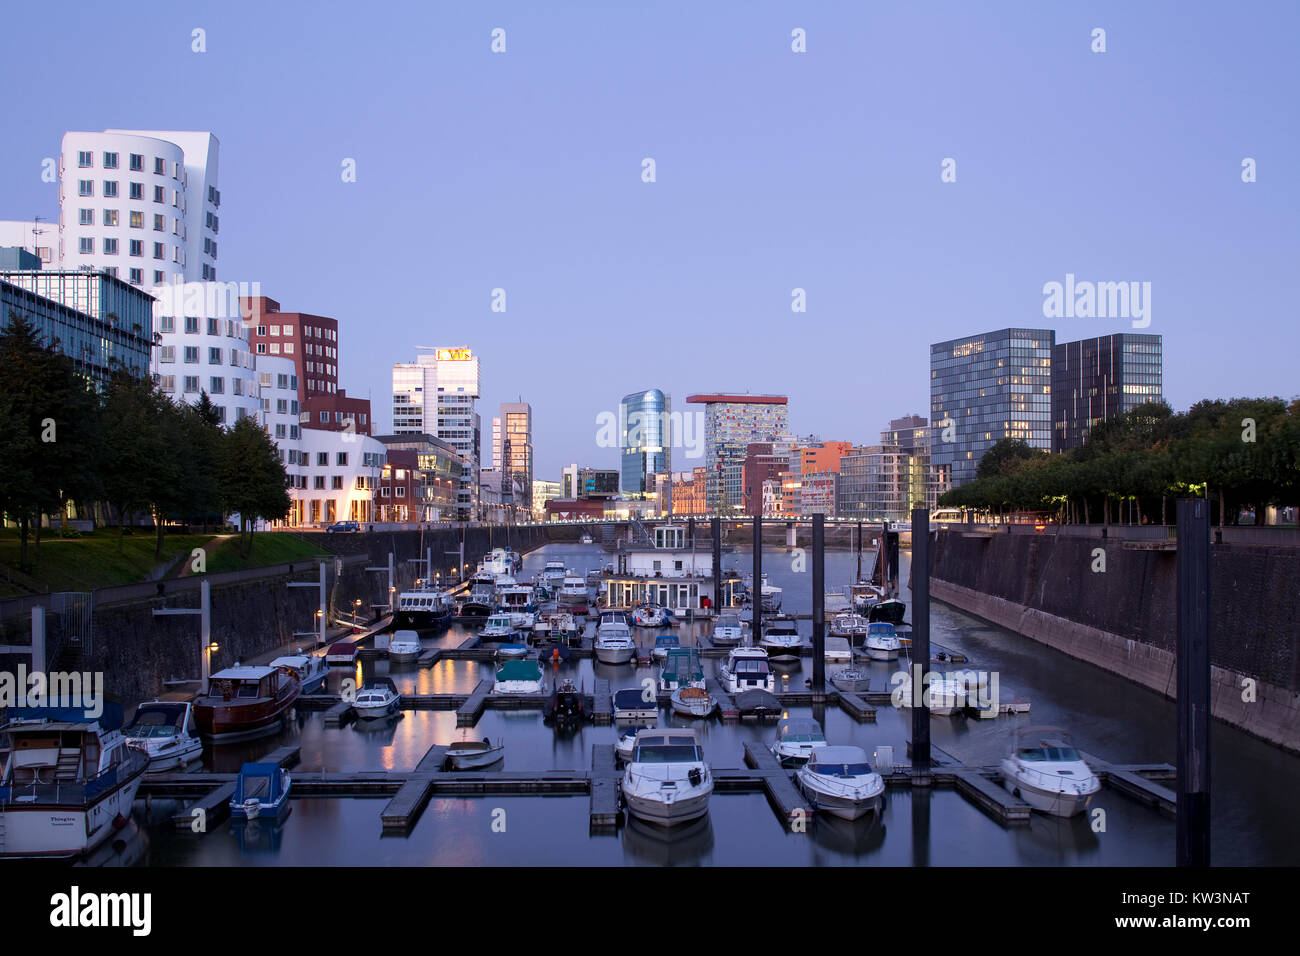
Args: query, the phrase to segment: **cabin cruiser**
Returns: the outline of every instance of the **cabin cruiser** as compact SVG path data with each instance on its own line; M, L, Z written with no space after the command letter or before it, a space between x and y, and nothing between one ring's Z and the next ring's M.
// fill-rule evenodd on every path
M870 672L866 669L850 667L843 669L831 674L830 679L832 683L837 689L846 693L855 694L866 692L870 689L871 677Z
M1059 817L1071 817L1084 810L1100 787L1100 782L1074 746L1068 733L1058 728L1041 726L1021 728L1016 731L1011 755L1001 761L1002 784L1014 795L1020 797L1034 809Z
M803 645L803 641L798 631L797 621L786 618L778 618L764 625L762 637L758 644L772 655L787 655L798 656L799 650Z
M365 683L357 693L352 705L358 717L365 718L375 718L387 716L397 711L400 705L400 697L392 680L386 677L380 677Z
M881 809L885 784L880 775L872 770L866 752L859 746L822 746L812 751L807 762L796 774L796 782L814 810L849 820L855 820Z
M561 610L574 614L587 614L589 611L590 595L587 582L584 577L572 575L565 578L558 597L558 605Z
M770 747L771 751L784 766L800 765L808 760L814 749L827 747L827 743L823 729L815 719L807 718L787 718L780 721L775 742Z
M869 623L865 617L854 613L841 613L835 615L828 629L829 633L834 636L849 638L854 645L859 644L868 632Z
M393 622L396 628L432 629L450 624L455 609L454 600L448 592L434 589L417 590L399 592Z
M466 740L454 742L447 747L447 759L455 770L465 770L487 767L504 759L504 742L493 745L488 737L480 741Z
M492 693L501 694L540 694L543 689L543 676L541 664L535 660L514 660L506 662L498 669Z
M719 666L718 675L720 684L727 693L736 694L751 689L759 689L775 694L775 677L771 670L766 651L761 648L745 647L738 647L731 650L725 662Z
M541 582L553 591L558 591L563 585L565 579L569 573L563 561L552 560L547 562L540 576Z
M634 752L636 737L639 731L645 728L635 727L631 727L624 730L616 743L615 752L617 758L625 762L630 761Z
M242 765L237 781L234 794L229 802L230 814L235 820L255 820L265 817L272 818L277 817L287 808L291 782L290 774L277 763L249 762Z
M585 721L587 714L584 696L571 678L564 678L554 692L544 714L544 722L553 724L559 727L572 727Z
M695 648L678 648L669 649L658 683L660 692L670 692L683 687L705 688L705 678L698 652Z
M622 782L622 793L630 814L639 819L662 825L670 825L696 819L707 813L709 798L713 790L713 781L696 733L689 729L655 729L641 730L637 735L632 756L626 767Z
M971 692L964 683L955 678L941 675L936 673L929 684L922 689L923 699L928 707L931 716L946 717L961 713ZM904 677L896 686L891 680L891 687L895 688L895 693L901 692L901 706L906 709L914 705L911 673L901 670Z
M512 584L499 587L497 596L501 613L509 613L516 629L531 629L536 621L534 597L533 589L529 585Z
M659 627L668 626L672 621L672 617L669 611L659 605L645 604L636 608L632 613L633 625L640 627Z
M553 641L558 644L577 645L581 643L581 631L570 613L554 612L538 620L533 629L533 639L535 643L542 643L548 641Z
M495 583L500 578L513 575L516 567L506 548L495 548L481 559L476 574L483 573L491 575Z
M194 711L199 732L204 738L219 741L242 739L276 732L288 718L302 687L297 677L282 668L267 666L244 666L237 664L210 676L206 693L195 700Z
M388 649L388 659L392 662L407 662L416 660L423 650L418 633L413 630L399 630L393 633Z
M516 631L511 616L507 613L497 613L488 617L483 628L477 633L480 639L493 641L513 637Z
M906 612L906 605L896 598L887 598L867 607L866 614L869 622L885 622L896 625L903 623Z
M493 613L496 608L496 590L495 577L489 572L480 569L471 579L469 593L461 607L460 611L463 616L480 617L485 617Z
M833 662L848 662L852 660L852 651L848 637L841 637L829 636L824 638L824 659Z
M633 660L637 650L623 612L607 611L602 613L594 644L595 656L600 662L608 664L622 664Z
M700 718L709 717L718 706L718 701L702 686L687 685L678 687L671 693L671 706L674 713L684 717Z
M270 666L286 668L293 672L300 682L300 694L313 694L324 687L329 670L327 661L323 655L305 655L300 653L276 658L270 662Z
M663 634L656 637L654 646L651 652L651 659L656 662L662 663L667 660L670 650L680 646L680 641L677 635L673 634Z
M716 646L732 646L740 644L744 637L744 628L738 615L731 613L722 613L717 618L711 638L712 644Z
M132 719L121 731L127 745L144 752L149 759L148 772L154 772L179 768L201 755L202 745L195 721L192 698L188 695L170 694L138 706Z
M862 651L870 660L887 661L898 659L901 646L901 642L897 635L894 624L885 622L874 622L869 624L869 630L862 643Z

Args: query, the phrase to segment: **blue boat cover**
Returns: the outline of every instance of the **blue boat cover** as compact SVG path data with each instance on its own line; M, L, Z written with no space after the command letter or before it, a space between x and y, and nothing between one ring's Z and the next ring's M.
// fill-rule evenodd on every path
M98 703L103 712L96 716L89 716L84 707L56 706L32 707L12 707L8 709L8 719L13 720L47 720L55 722L91 724L97 722L103 730L117 730L123 726L123 708L119 702L104 700Z

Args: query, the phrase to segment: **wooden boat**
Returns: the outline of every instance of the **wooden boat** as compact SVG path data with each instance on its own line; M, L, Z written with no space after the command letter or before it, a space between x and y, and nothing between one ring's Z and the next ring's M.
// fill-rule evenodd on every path
M195 700L194 713L199 732L204 738L219 741L242 739L276 732L283 725L300 693L301 685L297 677L285 669L267 666L242 666L238 664L210 676L207 692Z
M472 740L465 740L454 742L448 746L447 758L455 770L475 769L489 766L504 759L504 742L493 745L488 737L480 741Z
M673 711L682 716L697 718L708 717L718 706L717 700L704 688L692 686L680 686L671 694L671 702Z

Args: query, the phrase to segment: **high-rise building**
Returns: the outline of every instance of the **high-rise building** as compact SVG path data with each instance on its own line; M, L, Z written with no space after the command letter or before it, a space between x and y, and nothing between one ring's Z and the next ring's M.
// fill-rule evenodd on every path
M688 395L687 403L705 405L705 444L706 498L708 510L716 514L739 512L744 506L743 472L747 449L750 444L784 440L788 434L788 399L784 396L716 393Z
M625 395L619 405L619 430L622 459L620 485L623 498L641 501L653 497L656 492L654 475L671 471L671 444L670 397L660 389L650 389Z
M1093 425L1124 414L1145 403L1162 401L1162 337L1156 334L1116 333L1111 335L1055 344L1052 371L1052 404L1053 450L1059 452L1078 447L1086 441Z
M530 403L520 402L501 402L500 417L493 420L493 467L503 473L503 502L518 519L523 517L522 512L531 511L533 471L532 415Z
M304 404L319 395L333 394L337 391L338 377L339 325L337 319L305 313L281 311L280 302L265 296L240 298L240 307L250 326L250 343L256 355L287 356L296 366L299 385L299 402Z
M395 434L428 434L450 444L465 462L458 502L461 520L476 520L479 514L478 485L481 425L476 403L480 395L480 360L466 347L432 349L420 355L415 363L396 363L393 370L393 430Z
M561 482L557 481L551 481L534 478L532 484L532 511L534 520L543 520L545 515L545 505L547 500L563 498Z
M1052 359L1055 336L1053 330L1010 328L931 344L931 457L940 481L955 487L972 480L983 453L1003 438L1022 439L1035 449L1052 450Z

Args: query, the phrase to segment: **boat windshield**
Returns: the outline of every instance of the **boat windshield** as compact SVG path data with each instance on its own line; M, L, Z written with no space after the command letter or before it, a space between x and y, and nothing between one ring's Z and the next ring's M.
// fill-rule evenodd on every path
M725 614L719 617L716 626L719 628L735 628L740 626L739 618L735 615Z
M866 763L827 764L818 763L810 768L813 772L823 775L841 777L864 776L872 772L870 765Z
M1065 746L1047 746L1049 747L1027 748L1019 750L1020 758L1027 761L1045 761L1076 762L1081 759L1076 748Z
M642 763L670 763L697 762L702 759L697 746L689 745L656 744L652 745L644 744L638 748L635 762Z

